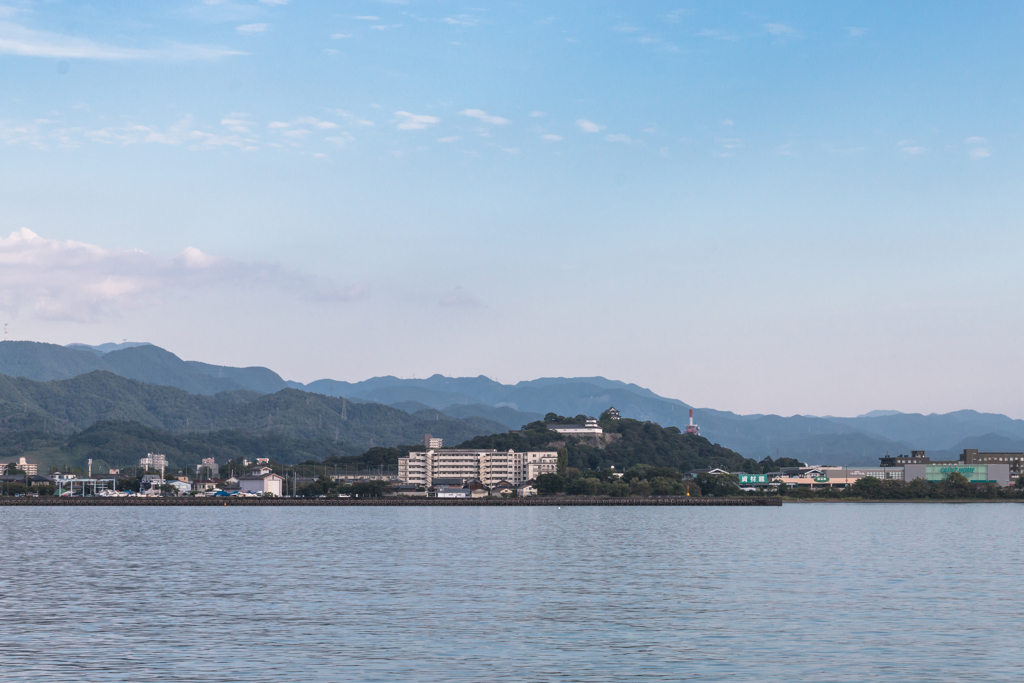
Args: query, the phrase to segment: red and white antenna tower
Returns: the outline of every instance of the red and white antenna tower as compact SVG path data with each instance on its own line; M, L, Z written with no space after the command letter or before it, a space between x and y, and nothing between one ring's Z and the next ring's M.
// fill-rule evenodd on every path
M693 418L693 409L689 409L689 424L685 429L685 433L690 434L699 435L699 427L694 423Z

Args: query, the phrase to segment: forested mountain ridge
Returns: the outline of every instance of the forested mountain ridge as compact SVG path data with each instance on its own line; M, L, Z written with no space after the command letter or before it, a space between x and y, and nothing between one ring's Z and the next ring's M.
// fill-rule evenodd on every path
M597 415L610 406L616 406L624 416L667 426L686 426L689 404L661 396L639 385L598 377L567 378L547 377L505 385L486 377L446 377L438 374L421 380L384 376L353 382L324 379L305 384L286 380L264 367L230 367L185 360L152 344L125 343L67 347L31 342L1 342L0 347L0 373L39 380L68 379L100 369L154 385L174 386L195 395L215 396L226 391L246 391L270 395L288 387L332 398L344 397L351 402L371 402L396 406L409 412L430 409L464 420L485 419L501 423L507 429L516 429L547 412ZM818 464L873 464L885 453L905 453L914 448L947 454L967 443L978 444L996 437L1015 442L1024 440L1024 421L967 410L939 415L904 414L891 411L874 411L854 418L764 415L743 415L712 409L697 409L696 419L707 439L758 460L764 457L791 457ZM67 429L66 425L34 411L31 405L7 413L7 428L28 427L41 420L42 429ZM134 418L130 412L110 415L170 429L178 428L161 420ZM187 423L212 428L199 414L186 416Z
M265 395L244 391L223 392L213 396L189 394L183 390L126 379L105 371L97 371L66 380L43 382L0 376L0 432L12 443L21 443L19 433L42 435L43 440L61 442L75 439L74 434L102 422L133 425L174 436L227 432L330 444L333 451L356 455L371 447L420 442L427 431L452 443L507 429L503 424L481 418L458 419L431 409L412 414L385 405L352 401L288 389ZM324 448L318 447L313 450L323 455Z

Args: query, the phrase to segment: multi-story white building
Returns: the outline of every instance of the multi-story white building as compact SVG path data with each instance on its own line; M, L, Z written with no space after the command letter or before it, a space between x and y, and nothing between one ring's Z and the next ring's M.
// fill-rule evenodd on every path
M452 449L430 449L425 452L410 452L407 457L399 458L398 469L399 478L403 484L431 486L434 479L460 478L465 480L476 479L488 487L503 480L515 485L534 479L539 475L557 472L557 451L528 452Z
M17 470L21 470L27 475L33 476L38 474L38 466L39 465L27 462L25 457L20 457L17 463L15 463ZM11 474L7 472L8 464L0 464L0 474Z
M146 457L140 459L140 466L149 469L161 469L166 467L167 465L166 455L162 454L148 453Z

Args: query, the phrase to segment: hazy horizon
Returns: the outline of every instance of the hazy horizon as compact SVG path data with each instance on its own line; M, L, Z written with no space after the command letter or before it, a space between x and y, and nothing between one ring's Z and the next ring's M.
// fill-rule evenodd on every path
M877 409L928 414L970 409L1022 418L1018 257L1022 252L1020 5L862 5L858 3L562 3L476 4L370 1L328 5L284 0L80 4L19 1L0 7L0 59L7 75L0 107L0 312L13 340L92 344L142 338L189 360L232 366L264 366L291 380L484 375L507 384L548 376L600 376L636 384L693 405L747 414L860 415Z

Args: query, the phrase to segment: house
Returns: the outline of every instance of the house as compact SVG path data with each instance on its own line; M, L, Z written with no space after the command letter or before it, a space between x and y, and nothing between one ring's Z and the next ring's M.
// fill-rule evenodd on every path
M692 479L701 474L706 474L714 476L721 475L726 475L730 474L729 472L720 468L701 468L693 470L687 472L683 475L685 479Z
M516 495L517 491L516 487L504 480L495 484L491 489L491 495L495 496Z
M604 414L608 416L609 419L614 420L620 420L621 418L620 412L614 407L609 407Z
M239 478L239 487L241 491L250 493L267 495L268 494L280 497L282 493L284 478L279 475L275 474L268 467L262 467L254 470L248 475Z
M490 493L489 489L481 483L477 481L470 483L469 487L470 493L470 497L475 498L487 497Z
M192 492L192 486L189 482L176 479L174 480L169 480L165 483L176 489L176 495L186 495Z
M436 495L437 498L467 498L471 497L471 491L467 488L445 488L437 490Z
M535 486L535 482L532 481L521 484L517 487L517 497L528 497L537 495L537 490Z
M392 488L392 495L416 497L424 497L428 494L424 487L415 485L400 485Z

